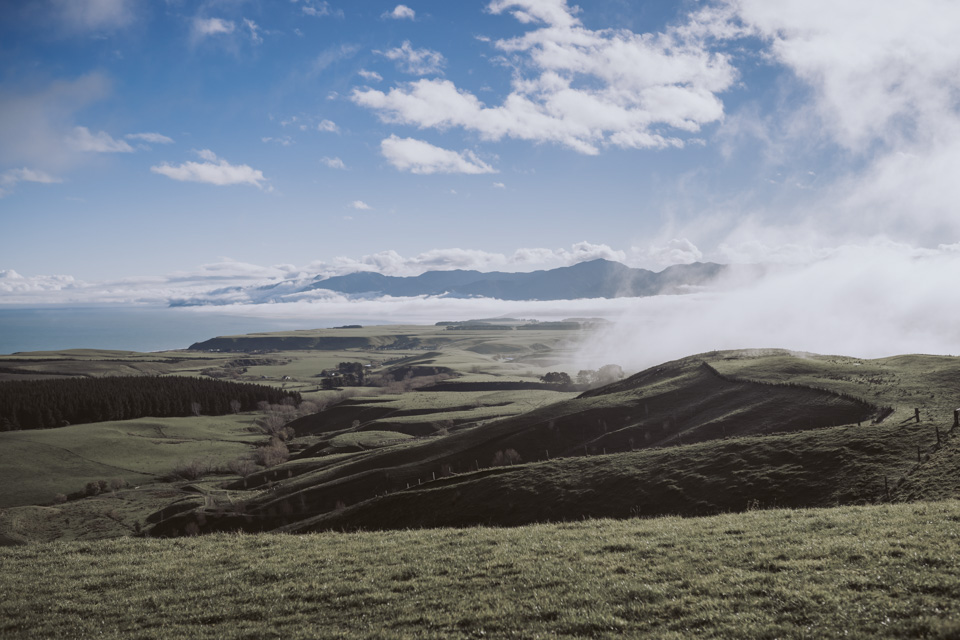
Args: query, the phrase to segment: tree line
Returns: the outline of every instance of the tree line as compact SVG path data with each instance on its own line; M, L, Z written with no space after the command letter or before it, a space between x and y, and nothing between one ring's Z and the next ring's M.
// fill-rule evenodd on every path
M221 415L257 409L258 402L281 404L287 397L300 404L301 394L262 385L177 376L159 377L116 377L97 378L67 378L47 380L0 381L0 431L53 428L75 424L149 417L179 417L193 415Z

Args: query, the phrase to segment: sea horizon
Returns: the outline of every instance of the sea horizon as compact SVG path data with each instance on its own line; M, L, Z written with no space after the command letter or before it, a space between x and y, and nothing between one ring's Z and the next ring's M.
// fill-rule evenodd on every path
M223 335L302 329L326 328L356 322L337 318L277 318L236 315L228 311L213 313L197 313L189 309L155 305L138 306L128 305L43 306L10 305L0 307L0 355L37 351L52 351L68 349L102 349L147 352L187 349L191 344Z

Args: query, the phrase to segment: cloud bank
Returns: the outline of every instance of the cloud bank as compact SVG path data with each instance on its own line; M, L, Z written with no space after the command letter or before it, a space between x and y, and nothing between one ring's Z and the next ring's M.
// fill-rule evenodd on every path
M586 364L612 360L636 370L676 358L717 349L776 348L870 358L909 353L960 355L960 326L954 320L960 312L960 299L951 293L953 274L960 273L960 253L954 245L931 251L890 244L877 246L854 246L838 249L831 256L805 265L783 265L759 279L723 284L715 291L684 296L662 296L630 300L619 311L614 324L585 344L580 355Z
M316 280L318 274L332 275L361 270L408 274L434 268L501 268L505 263L528 270L595 257L621 257L639 254L584 242L570 249L520 249L510 256L458 249L436 250L408 258L389 251L357 259L342 258L300 267L289 265L262 266L226 260L166 276L88 283L66 275L28 277L11 270L0 270L0 303L26 305L83 303L160 304L186 299L217 301L217 305L196 308L196 312L300 319L312 327L325 318L363 319L366 323L403 322L431 323L439 321L502 316L547 319L571 317L605 317L613 322L606 330L592 334L580 350L578 364L587 368L614 361L635 371L671 359L718 349L777 348L870 358L907 353L960 354L960 298L953 294L955 274L960 272L960 243L925 250L887 242L839 247L823 257L803 264L768 265L763 269L737 270L711 287L684 295L540 302L428 297L393 298L342 294L321 289L298 291ZM690 251L687 243L682 240L663 246L665 254Z

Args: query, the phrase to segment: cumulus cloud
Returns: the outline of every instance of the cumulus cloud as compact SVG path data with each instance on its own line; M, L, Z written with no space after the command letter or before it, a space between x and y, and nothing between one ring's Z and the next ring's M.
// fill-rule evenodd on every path
M323 164L329 168L336 169L345 170L346 166L344 162L338 157L322 157L320 160Z
M425 48L421 49L414 49L409 41L404 41L400 47L391 49L380 53L387 58L394 61L400 70L406 73L414 75L425 75L440 74L446 62L444 56L439 52Z
M200 37L230 34L234 32L236 28L236 24L232 21L226 20L219 18L205 18L197 17L193 19L192 27L192 31L195 37Z
M204 162L187 161L179 165L172 165L165 163L151 167L152 172L180 181L199 182L221 186L243 184L249 184L261 189L268 187L267 181L262 172L247 165L232 165L209 150L201 150L196 152Z
M370 210L373 208L362 200L355 200L350 203L350 208L357 210Z
M333 121L327 119L323 119L317 126L317 130L322 132L326 132L339 133L340 129Z
M415 19L415 11L406 5L399 4L391 11L385 13L380 17L394 19L408 19L412 20Z
M78 151L87 152L109 153L116 152L133 152L134 150L127 142L112 138L108 133L101 131L95 134L91 133L88 128L78 125L66 139L67 144L73 149Z
M351 100L374 111L383 121L439 129L457 127L476 132L489 141L509 138L561 144L582 153L597 154L602 147L657 148L684 146L685 138L698 133L704 125L720 121L725 113L719 95L731 87L738 76L727 55L710 50L704 38L676 27L660 33L637 34L624 29L591 30L582 25L575 9L562 0L501 0L487 6L494 15L512 9L512 16L525 25L543 25L517 37L495 41L494 46L508 58L515 72L511 91L501 104L490 107L449 80L423 79L393 88L387 92L366 88L353 90Z
M128 134L124 136L126 139L135 140L140 140L148 143L157 144L170 144L174 142L174 140L164 135L153 132L146 132L142 133L138 133Z
M497 173L495 169L478 158L475 153L469 150L458 152L441 148L421 140L410 138L402 138L393 135L381 142L381 153L395 168L417 174L450 173L475 174Z

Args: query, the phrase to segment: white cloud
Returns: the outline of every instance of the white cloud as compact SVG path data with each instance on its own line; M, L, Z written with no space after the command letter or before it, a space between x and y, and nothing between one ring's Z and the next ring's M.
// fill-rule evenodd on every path
M146 132L142 133L138 133L128 134L124 136L126 139L137 140L141 140L148 143L157 144L170 144L174 142L174 140L162 134L151 132Z
M387 275L402 276L418 275L428 270L473 269L484 271L498 270L513 271L527 271L568 266L581 262L601 258L623 262L627 261L628 252L614 249L605 244L595 244L585 241L573 244L570 248L520 248L510 255L473 249L453 248L435 249L407 257L391 250L356 258L338 257L330 261L317 261L302 267L300 271L325 276L340 275L357 271L373 271Z
M833 3L826 0L784 0L775 6L761 0L736 0L730 2L740 19L768 42L774 58L788 67L815 90L815 106L822 123L837 141L850 149L860 149L878 139L894 143L912 128L934 126L945 117L955 120L956 94L960 81L956 72L960 57L953 26L960 22L960 4L938 0L917 0L906 11L903 4L894 0L879 1L861 0Z
M502 182L495 182L493 183L492 184L493 188L501 189L505 189L506 185Z
M384 92L373 89L354 89L351 98L355 103L374 110L383 121L439 129L458 127L479 133L484 139L499 140L505 137L562 144L582 153L597 154L604 145L631 148L660 148L684 145L684 136L698 133L704 125L720 121L725 113L718 95L731 87L738 76L727 55L711 51L704 39L675 27L660 33L638 34L622 29L593 30L582 27L575 10L561 0L502 1L492 2L488 9L495 14L514 7L513 16L525 24L547 24L521 36L495 42L495 46L508 57L515 73L510 94L497 106L487 106L473 94L461 89L447 79L418 80Z
M219 18L204 18L196 17L193 21L192 31L195 37L200 37L227 34L232 34L235 30L236 26L233 21L226 20Z
M380 53L397 64L398 68L405 73L416 75L425 75L440 74L446 62L444 56L439 52L428 49L414 49L409 41L404 41L400 47L391 49Z
M284 136L279 138L277 137L262 137L261 141L265 143L269 143L273 142L282 146L290 146L294 143L293 139L289 136Z
M243 22L249 31L250 38L253 44L256 45L262 44L263 40L262 36L260 34L260 28L254 21L244 18Z
M397 169L418 174L449 173L478 174L497 173L495 169L478 158L475 153L469 150L458 152L438 147L424 141L411 138L402 138L393 135L381 142L381 154Z
M355 200L350 203L350 208L357 210L370 210L373 208L362 200Z
M399 4L391 11L385 13L380 17L394 19L408 19L412 20L415 19L415 11L406 5Z
M201 163L190 161L185 162L179 165L171 165L167 163L151 167L152 172L180 181L199 182L221 186L243 184L250 184L263 190L267 181L260 170L254 169L247 165L232 165L225 160L218 158L211 150L201 150L196 153L205 161Z
M537 22L544 23L549 26L554 27L568 29L580 24L579 20L574 15L580 11L578 7L568 7L566 0L493 0L486 9L491 13L498 14L509 8L516 8L511 13L519 21L525 24Z
M374 71L370 71L365 69L362 69L357 73L366 80L371 81L379 82L383 80L382 76L378 73Z
M324 1L311 0L307 0L302 8L302 13L315 17L320 17L329 16L344 17L344 12L340 9L333 9L328 2Z
M652 244L646 247L634 247L631 251L633 258L632 262L637 263L650 264L656 267L661 267L676 264L689 264L703 260L703 254L697 246L687 238L675 238L662 245Z
M336 169L345 170L346 166L344 162L338 157L322 157L320 160L323 164L329 168Z
M5 186L9 185L13 185L19 182L52 183L59 183L61 180L45 172L24 167L10 170L0 175L0 184Z
M13 270L0 270L0 293L6 301L10 294L21 294L44 293L59 291L76 287L79 283L71 276L62 275L25 277Z
M327 119L323 119L317 126L317 130L323 132L328 132L337 133L340 131L338 126L332 121Z
M885 236L926 246L960 236L960 218L956 214L956 202L960 201L960 117L960 49L951 26L960 20L960 5L939 0L917 0L908 11L896 0L853 0L842 2L791 0L769 3L758 0L725 0L723 4L702 11L685 26L703 37L732 38L751 36L764 43L759 56L781 73L783 84L791 98L765 113L758 102L748 103L725 123L719 140L728 158L740 147L751 153L759 143L766 158L784 174L771 183L794 194L777 202L753 205L747 215L737 213L722 243L729 249L751 253L783 252L804 260L816 247ZM808 176L811 161L817 170L816 181ZM690 225L704 227L705 218Z
M76 126L66 140L68 146L77 151L88 152L99 152L103 153L116 152L123 152L127 153L135 151L128 143L122 140L117 140L111 137L108 133L101 131L96 134L92 134L86 127Z
M0 175L0 198L4 197L10 193L12 188L17 184L21 182L29 182L46 184L59 183L63 181L45 172L24 167L9 170Z

